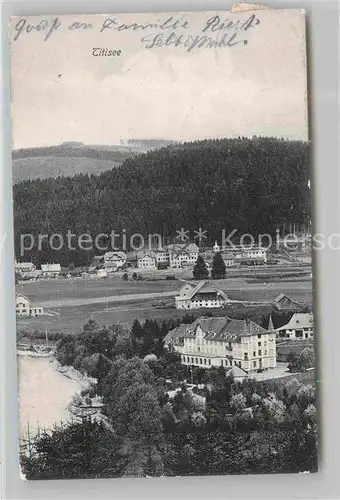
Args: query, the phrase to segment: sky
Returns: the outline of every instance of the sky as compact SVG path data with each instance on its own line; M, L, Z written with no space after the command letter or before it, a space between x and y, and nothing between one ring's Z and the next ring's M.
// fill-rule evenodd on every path
M118 144L121 139L134 138L158 138L187 141L212 137L229 137L263 135L308 141L305 30L303 13L296 10L256 11L259 24L247 30L217 29L226 20L245 22L251 14L212 13L113 15L117 26L148 23L161 24L170 17L187 24L187 28L161 29L157 26L147 29L100 30L108 16L59 16L60 27L44 42L47 31L33 29L45 18L14 18L12 22L11 76L13 149L58 144L67 141L78 141L88 144ZM172 32L177 36L208 36L220 40L224 33L231 35L235 32L240 43L228 47L214 48L195 48L188 52L183 46L167 46L147 48L141 39L147 35L150 41L156 35L168 36ZM94 47L122 50L120 57L94 57L92 51ZM93 24L91 29L68 30L74 21ZM208 22L217 15L216 30L202 31ZM46 20L52 23L53 17L47 16Z

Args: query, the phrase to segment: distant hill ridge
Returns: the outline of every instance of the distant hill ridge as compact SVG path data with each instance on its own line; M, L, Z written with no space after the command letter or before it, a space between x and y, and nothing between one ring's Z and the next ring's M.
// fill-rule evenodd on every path
M14 184L27 180L42 179L51 177L68 176L72 176L80 174L93 174L97 175L105 171L115 168L123 163L126 159L145 152L174 144L172 141L162 140L136 140L131 140L123 141L118 145L86 145L81 142L71 141L63 143L59 145L18 149L12 152L13 168L13 180Z

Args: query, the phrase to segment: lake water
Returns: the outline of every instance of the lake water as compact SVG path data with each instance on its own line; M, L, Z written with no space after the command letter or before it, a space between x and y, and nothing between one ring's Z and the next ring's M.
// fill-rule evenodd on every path
M20 434L24 436L27 432L28 423L33 435L39 428L51 428L56 423L65 422L71 419L71 415L67 408L73 395L80 392L82 388L78 382L67 378L56 370L57 365L55 361L51 362L51 358L37 358L21 355L18 358L19 380L19 402Z

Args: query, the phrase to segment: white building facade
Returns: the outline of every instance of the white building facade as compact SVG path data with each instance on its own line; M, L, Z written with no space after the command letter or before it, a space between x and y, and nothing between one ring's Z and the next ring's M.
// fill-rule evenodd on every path
M223 366L227 369L236 366L247 372L262 369L276 368L276 331L266 330L253 322L245 320L236 320L226 317L206 318L202 317L190 325L180 325L165 337L165 346L172 345L181 355L182 364L206 368Z
M276 329L276 335L278 339L314 339L314 322L313 313L294 313L291 318L287 324L281 327Z
M38 316L42 314L43 314L43 308L40 306L32 304L32 303L29 299L29 298L21 294L17 294L19 295L16 295L16 315L20 317L29 316Z
M58 263L50 263L52 264L46 263L48 264L42 264L41 266L41 270L44 277L56 277L60 275L61 271L61 265Z
M34 263L30 262L16 262L15 260L15 272L20 274L23 273L33 273L36 271L36 267Z
M169 257L169 263L171 268L180 268L188 266L194 266L197 260L199 254L199 250L196 244L189 243L191 244L177 244L169 245L166 249L168 253Z
M107 273L114 272L115 272L119 269L122 268L125 263L127 258L125 252L119 251L115 252L106 252L104 256L104 269L105 269Z
M138 268L145 269L156 269L156 256L155 252L150 250L151 251L141 251L137 253L137 264Z
M175 297L175 301L176 309L185 309L216 308L221 308L228 302L228 298L225 292L214 286L209 281L202 281L197 284L188 283L181 288L178 296Z

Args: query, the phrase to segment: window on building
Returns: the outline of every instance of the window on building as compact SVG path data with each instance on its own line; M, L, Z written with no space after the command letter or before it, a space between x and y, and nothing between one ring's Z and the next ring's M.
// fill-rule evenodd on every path
M261 340L261 334L260 334L257 336L259 340L260 338Z
M261 347L261 342L258 342L258 347Z
M202 358L200 358L199 362L200 360L200 364L202 364Z
M209 358L208 363L210 366L211 364L211 360Z
M302 338L303 336L303 330L296 330L295 336L297 337L295 338Z
M264 355L267 355L267 350L265 350L264 353Z
M256 351L253 351L253 357L256 357Z
M248 352L244 353L244 360L247 361L248 361L248 353L246 353Z
M208 360L204 359L204 365L206 365L206 361Z
M253 367L256 367L256 361L253 362Z
M260 356L262 356L262 352L260 349L258 352L259 357Z
M198 363L198 358L195 358L195 361L197 365Z

